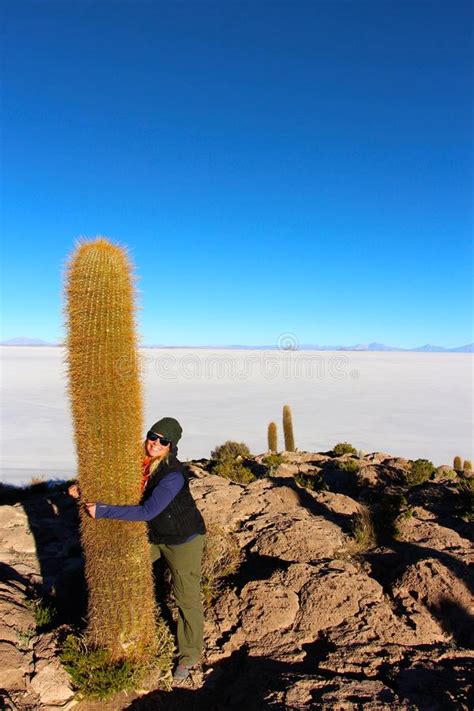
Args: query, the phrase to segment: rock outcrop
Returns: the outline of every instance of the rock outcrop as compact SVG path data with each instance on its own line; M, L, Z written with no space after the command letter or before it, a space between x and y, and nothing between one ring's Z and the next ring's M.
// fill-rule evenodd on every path
M52 633L41 634L41 620L39 616L43 609L38 596L43 592L47 592L48 583L52 589L68 554L71 541L66 535L68 530L74 530L73 523L60 517L59 509L53 499L59 499L57 494L49 498L41 495L28 501L26 505L19 504L0 507L1 552L0 577L0 696L6 709L51 709L62 707L75 696L68 674L61 665L57 656L56 635ZM65 508L73 515L73 510L68 501L64 501Z
M393 487L402 481L410 463L380 452L366 455L357 472L342 468L341 473L353 475L346 490L329 453L293 453L268 477L243 485L209 474L201 463L190 463L192 492L208 523L229 532L242 552L240 567L224 584L215 603L206 611L204 673L196 673L190 683L170 693L153 691L109 708L149 709L154 708L226 708L423 710L468 709L473 658L472 613L473 609L472 546L467 536L468 525L449 503L458 496L450 478L440 478L406 492L407 510L397 520L397 533L391 540L373 541L364 548L355 546L354 520L362 507L356 493L371 487ZM29 502L0 507L3 564L0 603L0 687L12 709L67 707L73 696L71 685L56 656L56 632L37 633L33 608L27 598L40 586L54 596L66 619L71 592L80 581L81 561L74 507L64 492L58 491ZM298 475L318 477L321 487L306 488L298 484ZM343 454L341 463L351 458Z

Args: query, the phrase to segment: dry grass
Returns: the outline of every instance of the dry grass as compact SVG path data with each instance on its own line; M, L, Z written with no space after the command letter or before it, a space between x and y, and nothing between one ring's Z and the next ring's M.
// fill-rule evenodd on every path
M376 538L372 516L372 513L368 507L361 504L359 504L359 510L353 517L353 538L348 547L348 552L354 554L368 550L376 545Z
M237 571L242 560L242 553L235 535L217 523L208 525L202 565L202 587L204 606L208 607L216 600L223 586L224 579Z

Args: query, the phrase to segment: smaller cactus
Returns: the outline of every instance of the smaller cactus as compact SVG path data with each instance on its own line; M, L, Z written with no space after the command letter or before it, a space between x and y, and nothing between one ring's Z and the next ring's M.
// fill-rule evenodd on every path
M462 461L460 456L458 455L457 454L454 458L453 465L454 470L459 471L461 471L463 467L462 466Z
M283 426L285 446L285 451L295 451L295 445L293 429L291 409L289 405L284 405L283 410Z
M470 460L464 460L463 466L463 470L466 471L472 471L472 464Z
M275 422L270 422L268 426L268 450L272 452L277 452L277 442L278 444L277 435L277 426Z

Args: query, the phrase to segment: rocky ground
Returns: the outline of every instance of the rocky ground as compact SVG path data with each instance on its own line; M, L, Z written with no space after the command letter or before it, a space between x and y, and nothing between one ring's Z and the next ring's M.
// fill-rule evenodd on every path
M472 708L473 648L472 529L461 505L458 478L446 467L440 467L432 480L398 493L411 462L375 452L359 458L357 472L343 465L353 456L298 452L285 454L286 461L273 469L273 474L243 486L209 473L207 460L191 463L193 494L210 527L231 533L241 551L241 562L206 613L206 649L203 667L189 681L170 692L151 690L140 695L122 695L107 703L77 702L69 679L57 658L57 639L63 627L84 614L85 602L76 507L64 490L41 487L16 501L12 494L0 508L1 554L0 599L0 695L5 708L18 709L106 709L301 709L436 710ZM357 526L364 504L370 507L375 524L367 537ZM57 609L55 622L45 619L42 606L32 599L40 594ZM262 456L252 459L257 470L262 463Z

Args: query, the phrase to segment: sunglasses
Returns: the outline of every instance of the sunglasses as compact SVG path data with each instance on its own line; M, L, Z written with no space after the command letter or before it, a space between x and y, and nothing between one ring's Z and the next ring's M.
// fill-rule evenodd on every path
M160 444L164 446L167 446L171 444L171 440L168 439L164 437L162 437L158 435L154 432L153 431L149 431L146 436L147 440L154 441L159 440Z

